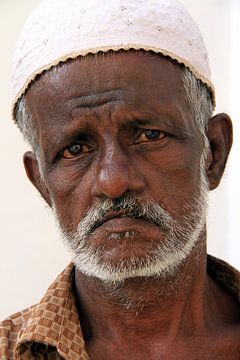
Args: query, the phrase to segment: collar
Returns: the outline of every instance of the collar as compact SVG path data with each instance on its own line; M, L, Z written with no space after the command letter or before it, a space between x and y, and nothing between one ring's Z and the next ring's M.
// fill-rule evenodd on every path
M207 257L207 272L210 277L223 288L228 292L240 303L240 272L226 262L213 256L209 255Z
M59 355L65 359L74 360L89 360L86 350L78 315L73 288L73 275L74 265L71 263L57 278L55 282L50 286L41 301L33 309L31 316L28 321L26 327L20 334L15 351L16 359L21 359L21 355L26 352L30 352L34 357L34 351L38 352L40 346L42 353L57 349Z

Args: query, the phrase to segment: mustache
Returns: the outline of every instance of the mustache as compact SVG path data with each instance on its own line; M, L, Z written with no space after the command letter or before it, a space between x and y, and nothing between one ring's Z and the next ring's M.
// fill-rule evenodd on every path
M126 217L136 219L140 219L144 221L149 222L158 226L164 231L168 231L172 229L174 221L170 214L165 210L158 204L152 201L143 200L139 198L126 195L124 197L116 199L104 199L101 203L90 209L88 211L79 223L78 226L78 235L82 235L84 237L89 236L94 230L100 226L106 221L113 218L118 217Z

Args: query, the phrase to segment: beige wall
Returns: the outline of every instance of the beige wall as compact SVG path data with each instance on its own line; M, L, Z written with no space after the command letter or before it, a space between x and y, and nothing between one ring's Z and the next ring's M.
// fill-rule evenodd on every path
M56 232L50 211L32 186L28 182L24 173L22 162L22 154L26 148L16 127L10 119L10 63L16 39L26 17L33 7L41 1L37 0L0 0L1 79L0 84L1 105L0 110L0 146L1 180L0 194L1 204L0 210L1 228L0 257L0 279L1 285L0 318L38 301L48 285L69 260L65 250ZM238 26L234 29L232 18L237 25L240 19L233 19L236 14L236 7L240 12L238 0L203 0L199 1L182 0L188 8L201 27L210 55L213 74L213 80L216 85L218 106L216 110L229 112L235 119L239 113L238 99L236 98L238 68L234 55L240 50L234 39L238 39ZM230 166L227 170L223 183L215 193L211 195L211 202L209 220L209 251L230 261L240 268L239 246L236 240L239 234L238 226L239 202L240 197L237 184L239 184L239 169L236 164L239 156L239 146L236 140Z

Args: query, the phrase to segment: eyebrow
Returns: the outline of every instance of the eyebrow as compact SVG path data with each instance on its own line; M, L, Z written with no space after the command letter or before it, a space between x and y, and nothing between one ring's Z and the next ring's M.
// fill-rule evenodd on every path
M121 120L119 126L123 129L145 126L154 126L159 127L163 126L167 127L166 132L173 130L178 132L178 135L184 138L187 137L191 137L194 135L182 124L176 123L176 118L180 115L173 112L166 112L161 113L160 111L147 111L139 112L135 110L131 111L130 108L125 114L121 114ZM68 128L61 132L56 136L52 136L52 144L51 148L57 147L63 144L76 141L83 136L87 136L91 130L88 124L84 121L80 127L80 118L84 119L85 116L79 118L78 116L76 121L79 125L77 127L73 126L74 129ZM70 100L72 106L75 106L76 110L78 108L79 100L83 99L82 95L81 97L77 97ZM91 114L90 117L92 122L95 115ZM107 94L112 93L110 90ZM106 95L106 91L102 94ZM90 94L90 96L96 94ZM112 98L111 101L115 101ZM163 132L165 129L162 129Z
M137 127L142 125L143 126L154 125L158 126L162 124L163 126L170 127L175 130L179 132L181 136L193 137L192 136L194 135L183 125L179 124L174 121L173 122L173 118L174 117L169 114L159 114L157 118L155 113L154 115L149 114L149 117L145 116L138 116L128 122L127 126L129 125Z

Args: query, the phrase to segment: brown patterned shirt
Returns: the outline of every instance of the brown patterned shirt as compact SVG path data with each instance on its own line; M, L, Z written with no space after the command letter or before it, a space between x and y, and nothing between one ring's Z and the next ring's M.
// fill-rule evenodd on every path
M34 359L43 360L58 360L62 359L73 360L90 360L86 350L79 319L73 287L73 273L74 267L71 263L58 277L55 281L49 288L39 304L33 306L8 318L0 324L0 360L30 360ZM208 256L207 268L208 274L224 288L228 291L240 302L240 273L224 262L211 256Z

